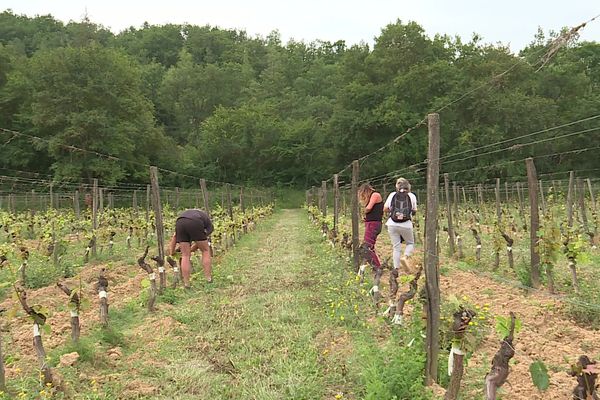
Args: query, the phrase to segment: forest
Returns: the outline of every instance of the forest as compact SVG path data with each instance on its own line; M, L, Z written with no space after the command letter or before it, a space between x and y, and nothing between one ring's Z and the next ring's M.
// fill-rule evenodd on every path
M121 182L147 182L149 163L177 173L163 177L165 185L197 185L197 177L242 184L304 188L319 183L358 158L376 150L425 119L427 113L437 111L441 119L441 154L452 155L575 121L585 120L530 139L544 142L537 146L521 144L504 151L454 159L442 172L457 172L452 178L459 182L524 176L524 163L503 163L535 156L538 172L592 171L600 168L600 158L590 156L597 143L598 124L594 118L600 107L600 43L578 41L575 34L559 49L550 46L561 32L545 32L541 27L529 45L516 55L504 44L489 44L476 34L471 37L429 36L418 23L399 20L382 28L373 45L320 41L308 43L293 40L283 43L277 30L265 37L252 37L244 31L207 26L166 24L132 27L117 34L90 20L64 23L49 15L30 17L7 11L0 13L0 138L3 149L0 173L3 177L23 177L76 183L97 178L109 185ZM423 124L361 166L362 176L372 176L423 162L427 154L427 128ZM13 190L27 190L27 181L2 179Z

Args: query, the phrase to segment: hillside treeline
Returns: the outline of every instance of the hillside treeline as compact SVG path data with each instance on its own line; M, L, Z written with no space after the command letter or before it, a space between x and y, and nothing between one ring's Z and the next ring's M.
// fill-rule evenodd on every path
M237 183L311 185L338 171L352 160L375 150L421 121L428 112L442 108L442 157L591 116L600 114L600 43L571 40L549 58L550 43L557 34L545 36L542 31L516 56L506 46L485 44L475 35L469 39L438 35L430 38L418 24L398 21L383 28L372 46L361 44L349 46L343 41L283 42L276 31L265 37L252 37L243 31L191 25L146 25L116 34L88 20L65 24L49 16L27 17L7 11L0 14L0 127L25 134L0 132L2 151L0 175L20 175L19 170L53 175L56 180L76 181L96 177L105 182L146 182L149 163L184 174ZM575 152L571 150L597 147L599 118L494 147L456 157L467 159L442 165L442 172L464 171L453 176L458 180L481 180L493 177L513 177L524 174L524 163L503 163L534 155L539 172L600 169L600 160L594 151ZM376 175L417 163L426 159L427 131L423 126L362 164L363 176ZM485 154L518 143L551 138L582 130L589 132ZM171 184L194 184L182 176L165 174L164 179ZM102 158L92 152L113 155L113 159ZM83 153L67 146L89 150Z

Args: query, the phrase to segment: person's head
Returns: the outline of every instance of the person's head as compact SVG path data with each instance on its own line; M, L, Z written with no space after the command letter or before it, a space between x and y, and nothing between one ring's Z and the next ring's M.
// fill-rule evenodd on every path
M369 201L372 194L376 190L368 183L363 183L358 189L358 195L359 199L362 203L366 205Z
M401 177L397 179L396 184L396 190L399 191L403 191L410 192L411 190L411 186L409 182L406 178Z

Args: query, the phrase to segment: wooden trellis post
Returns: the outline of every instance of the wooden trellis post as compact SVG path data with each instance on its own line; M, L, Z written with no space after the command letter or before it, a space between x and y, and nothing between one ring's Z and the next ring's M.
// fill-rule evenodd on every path
M93 179L92 196L92 232L93 230L92 239L92 246L91 251L92 257L96 257L97 253L97 240L98 218L98 179Z
M200 179L200 185L204 207L205 210L210 217L209 197L209 194L207 188L205 179Z
M532 285L535 288L539 288L540 284L540 257L538 248L539 212L537 190L537 174L533 158L527 158L526 161L528 181L529 196L531 213L530 232L530 249L531 269L530 273Z
M427 310L426 348L427 352L426 373L426 385L431 385L437 381L438 373L439 336L440 316L440 300L437 235L438 227L437 217L438 213L439 157L440 135L440 126L439 113L428 114L428 126L429 142L427 176L427 205L425 226L425 257L424 261L426 278Z
M158 174L157 167L151 165L150 171L152 202L155 218L155 222L157 238L158 255L155 260L158 264L160 283L160 292L166 287L166 281L164 265L165 257L164 246L165 246L163 221L162 214L162 208L159 189Z
M444 180L446 199L446 207L448 227L449 247L450 255L455 255L455 237L453 224L452 213L452 208L450 200L449 189L449 180L448 173L444 173Z
M353 260L353 264L356 271L359 267L359 215L358 192L359 168L359 164L358 160L354 160L352 164L351 202L352 212L352 238Z

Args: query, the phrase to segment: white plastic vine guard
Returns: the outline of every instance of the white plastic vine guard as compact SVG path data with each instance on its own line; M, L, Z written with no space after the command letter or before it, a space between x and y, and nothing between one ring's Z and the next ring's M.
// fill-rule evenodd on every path
M508 252L512 252L512 250L513 250L511 246L507 246L507 250Z
M371 295L376 293L379 292L379 289L377 285L375 285L370 289L369 294Z
M482 244L481 246L480 244L476 246L477 249L481 249L482 248Z
M79 316L77 311L70 311L70 315L73 319L73 317L77 317Z
M152 272L154 273L151 273L148 275L150 280L153 281L151 280L156 280L156 273Z
M177 267L173 267L173 271L176 273L179 272L179 268Z
M454 360L453 355L455 354L464 356L465 354L460 348L453 345L449 355L448 364L448 376L451 376L453 371L454 365Z
M159 273L163 273L165 272L165 268L163 267L159 267L158 270Z
M107 292L105 291L100 291L99 293L99 297L100 299L105 298L107 298Z
M392 320L392 323L395 325L402 325L403 323L403 316L398 314L395 314Z
M39 326L37 323L34 323L33 328L33 336L36 337L41 336Z

